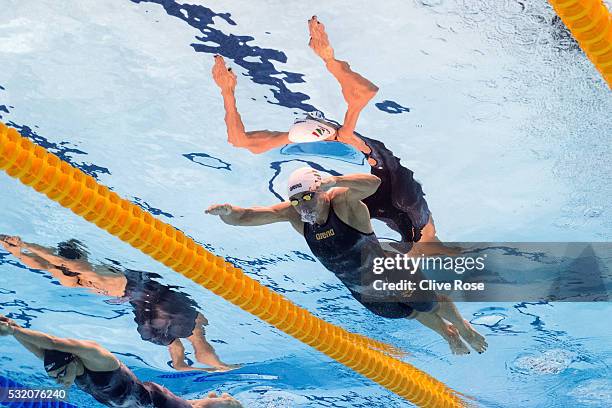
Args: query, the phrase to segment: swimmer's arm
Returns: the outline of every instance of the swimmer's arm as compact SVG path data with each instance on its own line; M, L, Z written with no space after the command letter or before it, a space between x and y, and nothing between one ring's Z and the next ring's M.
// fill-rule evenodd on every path
M84 268L84 264L81 262L77 262L55 255L51 249L35 244L24 243L23 247L37 256L40 260L45 262L46 266L38 269L47 269L52 275L62 281L63 274L57 269L52 266L54 265L62 265L72 271L82 273L91 272L89 268ZM76 285L67 285L71 287ZM60 275L57 275L58 271Z
M42 360L43 358L44 360L44 350L39 347L38 347L15 336L16 340L25 348L38 358Z
M21 263L30 268L34 269L43 270L47 270L50 266L45 260L34 254L27 254L22 252L20 248L24 248L28 249L26 245L18 246L14 246L4 245L6 250L18 259Z
M234 207L237 211L233 220L238 223L233 225L249 226L254 226L272 224L272 223L289 221L288 212L287 210L293 210L290 208L290 203L284 202L268 207L258 207L244 208Z
M24 242L23 247L42 258L51 263L55 264L60 265L66 262L66 260L54 254L53 250L50 249L37 244L32 244Z
M226 224L240 226L256 226L269 224L279 222L290 221L290 211L296 211L290 208L291 204L287 202L283 202L269 207L257 207L243 208L227 204L220 206L213 206L208 209L207 213L218 215ZM223 211L217 211L222 207Z
M10 247L6 249L24 265L32 269L45 270L58 280L62 286L76 287L75 279L66 276L58 269L37 254L30 248L25 245L23 247L28 248L32 254L28 254L21 252L21 247Z
M323 180L321 185L327 185L335 187L346 188L344 194L348 201L359 201L368 197L376 192L381 183L380 178L371 174L350 174L352 175L337 176L333 176Z
M290 143L288 136L288 132L280 132L264 130L251 131L246 132L240 115L237 109L235 96L233 90L228 89L222 91L226 115L225 120L227 128L228 138L228 142L235 147L245 148L253 153L258 154Z
M88 369L101 371L114 369L118 367L119 363L115 356L95 342L91 341L71 339L63 339L40 332L16 326L13 335L21 344L27 343L41 350L58 350L76 355Z
M20 326L11 319L7 318L0 314L0 328L2 328L3 335L10 334L8 335L13 335L20 344L38 358L42 360L44 357L44 351L40 348L28 342L14 336L16 331Z
M71 276L67 276L59 269L51 265L46 269L55 279L57 279L62 286L75 288L76 287L80 287L77 277Z

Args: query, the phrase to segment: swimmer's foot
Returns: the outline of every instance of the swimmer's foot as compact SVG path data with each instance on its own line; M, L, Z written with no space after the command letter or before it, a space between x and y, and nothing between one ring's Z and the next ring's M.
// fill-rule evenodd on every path
M310 33L310 38L309 45L317 55L321 58L326 62L334 58L334 53L333 49L330 44L328 37L325 31L325 25L318 21L317 16L313 16L312 18L308 20L308 24Z
M453 354L458 355L462 355L471 354L468 348L462 340L456 328L452 325L448 325L446 331L446 332L443 336L448 343L451 350Z
M470 323L465 319L463 327L458 328L460 336L478 353L482 353L487 350L488 345L484 336L477 332Z
M242 367L242 365L240 364L225 364L225 363L217 367L221 372L225 372L238 369Z

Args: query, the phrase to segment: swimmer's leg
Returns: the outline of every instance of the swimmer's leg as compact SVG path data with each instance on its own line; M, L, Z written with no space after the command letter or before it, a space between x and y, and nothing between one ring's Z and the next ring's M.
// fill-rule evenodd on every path
M421 237L419 241L415 243L408 254L412 256L417 256L424 255L428 256L433 255L445 255L449 256L460 255L462 252L461 248L457 247L452 247L444 245L439 239L436 234L436 228L432 217L430 213L428 222L421 230Z
M488 345L485 338L473 328L471 324L460 315L460 313L452 301L448 296L438 294L438 309L436 313L442 318L450 322L455 326L463 340L467 342L473 349L479 353L484 352L487 348Z
M460 355L469 354L470 352L466 345L463 343L457 330L453 325L445 321L435 312L414 312L417 314L413 317L420 322L420 323L436 332L447 341L453 354Z
M196 324L191 336L187 338L194 348L196 360L201 363L221 370L226 370L232 368L236 368L228 365L222 362L216 353L214 349L206 339L203 327L203 323L205 322L205 319L199 312L196 320Z
M318 21L315 15L308 22L310 34L310 40L309 45L320 58L324 61L329 72L336 78L340 85L345 100L348 106L343 125L339 132L344 133L347 137L351 136L355 129L358 118L361 111L374 96L378 92L378 87L368 80L352 70L347 62L338 60L334 56L334 52L331 46L323 24Z
M185 361L185 350L183 345L179 339L175 339L173 342L168 345L168 349L171 357L172 363L173 368L178 371L186 371L193 370L193 368L187 365Z

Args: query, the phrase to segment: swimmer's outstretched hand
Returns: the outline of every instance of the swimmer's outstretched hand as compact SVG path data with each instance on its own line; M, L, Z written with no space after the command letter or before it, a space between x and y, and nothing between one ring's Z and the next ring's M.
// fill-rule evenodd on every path
M14 328L16 324L13 320L8 318L3 315L0 314L0 336L5 336L12 335L14 332Z
M16 236L11 236L3 235L1 236L0 237L0 242L2 242L8 244L9 246L20 247L24 244L20 237Z
M221 216L226 216L231 214L233 210L233 206L230 204L225 203L227 204L218 204L212 205L207 209L205 211L206 214L216 215Z
M334 58L334 53L333 49L330 45L328 37L325 31L325 27L323 23L319 22L316 16L312 16L312 18L308 20L308 25L310 34L310 38L309 45L317 55L321 58L326 62Z
M8 336L12 334L13 329L8 323L4 322L0 322L0 337L4 336Z
M221 90L223 92L229 91L233 92L235 88L237 80L235 75L231 68L226 67L224 60L221 56L215 54L214 59L214 64L212 70L212 75L214 80Z
M194 408L243 408L243 405L238 401L225 392L219 398L215 392L210 392L207 398L201 400L195 401L189 401Z

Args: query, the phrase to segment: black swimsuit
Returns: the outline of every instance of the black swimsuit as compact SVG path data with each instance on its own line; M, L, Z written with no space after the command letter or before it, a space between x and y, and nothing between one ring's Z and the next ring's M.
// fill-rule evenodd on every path
M330 203L329 213L326 221L323 225L304 223L304 237L312 252L324 266L335 274L350 291L352 296L372 312L380 316L390 318L397 318L410 317L414 310L421 311L431 311L435 306L435 300L432 296L425 302L377 302L367 301L362 299L361 291L377 278L373 275L373 265L375 257L384 257L385 253L374 233L364 233L352 227L344 222L338 217Z
M182 292L178 291L178 287L161 284L152 278L160 278L160 275L134 270L125 270L125 275L127 279L125 294L133 308L135 322L138 324L138 330L142 339L160 345L168 345L178 338L186 338L192 335L195 328L198 315L198 306L195 301ZM166 321L165 329L161 330L152 324L153 320L161 319Z
M428 223L430 212L420 183L415 180L413 172L401 165L400 161L382 142L362 136L358 136L371 148L371 153L366 156L375 160L376 164L372 166L371 173L381 179L381 184L378 190L372 195L363 200L370 212L370 217L383 221L392 229L400 234L402 242L410 244L404 247L406 251L410 249L412 242L417 242L421 237L421 229Z
M325 223L321 225L317 224L304 223L304 235L311 250L325 267L332 272L351 290L359 291L362 284L362 280L371 269L374 257L384 257L384 253L374 233L366 234L348 225L338 218L330 202L328 217Z
M133 408L191 408L191 404L180 398L164 387L152 382L142 382L135 376L133 372L121 362L120 367L112 371L93 371L86 369L82 375L76 377L75 382L78 387L95 398L99 402L110 407Z

